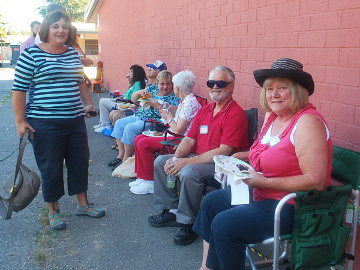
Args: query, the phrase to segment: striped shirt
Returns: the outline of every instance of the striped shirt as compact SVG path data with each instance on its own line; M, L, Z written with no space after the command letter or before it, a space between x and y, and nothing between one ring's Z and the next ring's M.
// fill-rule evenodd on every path
M29 101L26 106L26 117L31 118L73 118L84 115L84 109L80 99L80 84L84 82L83 73L83 67L77 52L73 48L68 47L67 51L61 54L52 54L44 52L36 45L26 48L19 58L15 70L15 77L12 90L17 91L29 92Z

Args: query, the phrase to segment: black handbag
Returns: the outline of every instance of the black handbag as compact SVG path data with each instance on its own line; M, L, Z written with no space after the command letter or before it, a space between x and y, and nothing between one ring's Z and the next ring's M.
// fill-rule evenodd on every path
M0 212L1 216L5 219L10 219L13 211L18 212L25 208L31 203L38 193L40 185L40 179L38 175L34 172L22 164L22 159L26 144L30 134L30 130L26 130L23 138L20 138L20 143L18 156L16 166L15 174L6 181L0 188Z

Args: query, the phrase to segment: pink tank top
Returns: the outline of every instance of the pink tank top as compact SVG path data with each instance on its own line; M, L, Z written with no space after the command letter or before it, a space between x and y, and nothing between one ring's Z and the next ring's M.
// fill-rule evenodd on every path
M318 116L326 125L326 123L323 117L312 104L308 104L307 106L294 115L288 126L279 136L280 142L271 147L267 144L262 144L261 140L277 117L275 113L270 114L259 136L250 149L249 160L250 158L250 164L254 167L256 171L262 172L265 177L283 177L301 175L302 173L295 151L295 147L290 140L290 135L292 130L300 117L305 114L312 114ZM253 193L253 199L256 201L267 199L272 199L279 200L290 192L280 191L275 189L263 188L254 188ZM328 170L327 174L326 185L329 185L331 180L332 156L332 143L330 137L327 142L328 146Z

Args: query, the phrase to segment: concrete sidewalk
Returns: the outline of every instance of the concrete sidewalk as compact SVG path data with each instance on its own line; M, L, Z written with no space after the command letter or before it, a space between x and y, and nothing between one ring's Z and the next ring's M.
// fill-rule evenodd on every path
M202 252L200 239L188 246L178 246L173 244L173 238L179 228L153 228L148 224L147 219L149 215L156 213L153 209L153 195L134 195L129 191L128 184L130 180L110 177L112 172L106 164L111 159L117 154L111 148L113 140L93 131L92 126L97 124L99 117L87 120L87 124L91 156L89 184L89 200L94 203L106 209L106 217L99 219L75 216L76 202L74 197L64 196L60 201L62 213L64 213L68 225L66 231L56 232L49 229L44 218L46 211L41 192L32 204L24 210L14 214L11 220L5 221L0 219L0 264L2 270L25 269L87 269L171 269L175 270L196 269L200 266ZM11 104L9 98L4 104L0 105L0 130L1 134L0 147L0 159L4 158L18 147L18 140L15 128ZM0 163L0 184L10 176L14 169L16 158L16 153ZM4 74L11 74L13 68L0 68L0 101L11 92L12 81L2 79ZM28 144L24 158L24 164L37 171L31 146ZM96 108L100 97L108 97L107 93L91 94Z

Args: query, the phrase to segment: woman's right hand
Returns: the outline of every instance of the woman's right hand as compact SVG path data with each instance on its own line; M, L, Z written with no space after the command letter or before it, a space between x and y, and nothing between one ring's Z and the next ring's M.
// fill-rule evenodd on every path
M245 152L238 152L233 154L232 157L245 161L248 161L249 159L249 152L247 151Z
M18 133L19 138L22 138L24 135L26 131L26 129L28 129L33 132L36 132L35 129L32 128L29 124L25 122L21 122L16 124L16 128Z
M143 89L136 92L139 94L139 98L144 97L148 97L150 94L147 90Z

